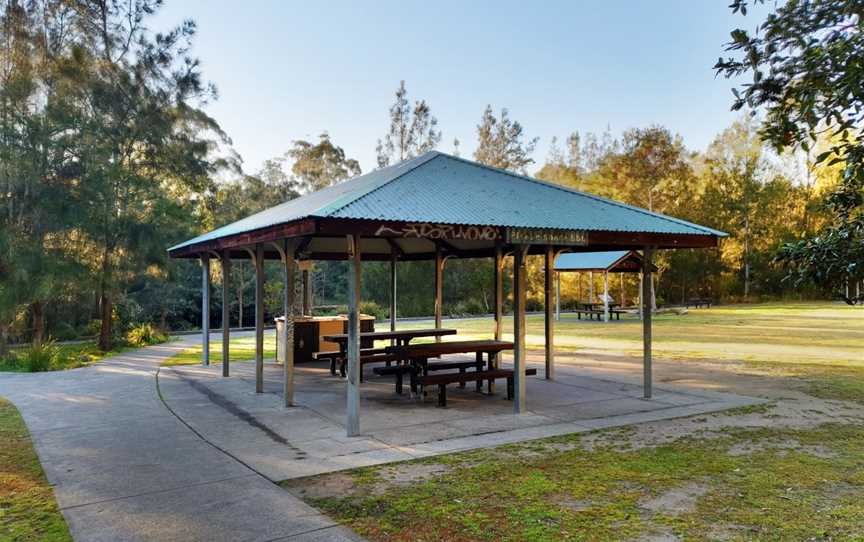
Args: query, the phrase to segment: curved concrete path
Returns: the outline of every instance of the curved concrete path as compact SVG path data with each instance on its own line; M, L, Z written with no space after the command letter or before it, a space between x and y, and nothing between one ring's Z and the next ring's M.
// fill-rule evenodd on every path
M125 353L85 368L55 373L25 374L0 373L0 395L12 401L20 410L30 430L41 462L76 541L338 541L362 539L199 437L168 410L158 396L155 376L161 361L188 346L200 343L200 336L190 336L176 342Z

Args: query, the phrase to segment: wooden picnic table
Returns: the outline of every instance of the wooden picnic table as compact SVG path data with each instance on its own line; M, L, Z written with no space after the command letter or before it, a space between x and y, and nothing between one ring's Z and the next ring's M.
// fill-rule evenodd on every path
M408 345L399 345L388 347L386 351L403 356L406 360L417 359L426 359L443 355L463 353L497 354L504 350L510 350L514 349L514 343L509 341L487 340L465 340L463 341L451 341L439 343L427 343Z
M603 310L604 304L603 302L580 302L576 305L586 310L595 310L595 307L600 307L596 310ZM610 310L620 306L620 303L614 302L610 302L609 305Z
M375 340L395 340L398 345L407 345L413 338L438 337L457 334L457 330L448 328L429 328L426 329L386 331L364 332L360 332L360 339ZM334 342L340 345L340 349L345 351L348 339L348 334L335 334L322 336L327 341Z
M465 340L436 343L429 343L391 346L386 348L387 353L393 354L406 363L412 380L412 392L419 380L421 387L424 381L435 367L429 365L429 359L446 355L475 353L475 361L471 363L476 369L477 378L467 377L477 381L477 391L480 391L482 380L488 380L490 393L494 393L494 379L505 375L496 373L498 369L498 358L501 351L514 349L514 343L509 341L487 340ZM435 383L440 385L442 395L449 378L454 382L458 382L463 376L454 373L449 376L437 375L438 379L446 379ZM488 368L483 371L484 353L487 357ZM397 381L397 393L401 383ZM442 396L441 401L446 405L446 401Z
M360 333L360 341L370 341L385 340L394 341L396 346L408 345L414 338L439 337L457 334L457 329L445 328L428 328L426 329L365 332ZM320 352L316 354L316 359L330 359L330 368L331 374L336 375L337 363L340 368L340 372L344 377L346 367L348 334L334 334L321 336L324 340L335 343L339 346L339 352ZM385 349L372 349L361 350L361 382L363 377L362 372L362 364L367 363L385 362L388 367L391 363L393 354L382 356L387 353Z

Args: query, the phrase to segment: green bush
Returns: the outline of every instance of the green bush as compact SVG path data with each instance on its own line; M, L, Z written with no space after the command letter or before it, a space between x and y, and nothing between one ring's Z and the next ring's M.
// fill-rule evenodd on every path
M360 312L367 315L374 316L376 320L386 320L389 316L389 309L382 307L375 302L367 301L361 301L359 308Z
M10 363L18 370L26 372L42 372L52 370L61 363L60 357L60 349L52 342L49 342L37 347L32 346L22 350L13 355Z
M470 298L447 306L445 311L452 317L461 317L481 315L485 314L489 312L480 300Z
M168 337L163 333L159 331L156 327L149 323L135 325L126 333L126 341L129 345L138 347L161 343L167 341Z

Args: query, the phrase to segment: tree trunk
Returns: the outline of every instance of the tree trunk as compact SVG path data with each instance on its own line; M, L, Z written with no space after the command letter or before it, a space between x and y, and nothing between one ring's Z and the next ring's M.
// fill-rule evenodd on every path
M8 343L8 334L9 326L4 323L0 323L0 360L4 359L8 356L9 352Z
M103 255L100 283L100 291L101 293L99 306L101 326L98 341L98 348L103 351L109 351L112 346L112 328L113 306L109 285L110 264L111 250L107 245L104 250Z
M749 215L745 219L744 253L744 298L749 300L750 284L750 226Z
M31 304L31 314L33 321L33 329L32 344L34 348L38 348L43 345L45 338L45 327L44 306L41 301L36 301Z
M100 333L98 341L98 346L101 351L109 351L112 346L112 321L113 307L111 297L107 290L104 290L100 301L100 316L101 322Z

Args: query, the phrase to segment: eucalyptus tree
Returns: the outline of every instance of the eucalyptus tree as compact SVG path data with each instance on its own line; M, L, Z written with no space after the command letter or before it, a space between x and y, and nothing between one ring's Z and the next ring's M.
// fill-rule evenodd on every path
M729 77L750 76L750 82L734 90L733 109L739 110L745 107L764 112L761 135L779 150L794 148L810 151L819 136L832 138L833 146L816 157L817 163L843 164L842 180L826 199L825 204L831 215L831 221L814 236L786 244L779 253L779 259L789 265L791 279L797 284L810 280L832 291L849 305L864 301L864 296L855 293L854 284L864 281L864 141L861 136L864 105L864 69L860 60L864 55L864 4L846 0L791 0L774 8L753 34L742 28L733 30L725 49L731 56L719 59L714 66L718 73ZM734 0L730 6L734 12L746 15L749 7L764 0Z
M45 339L45 306L72 276L73 266L69 256L71 240L68 225L77 214L74 199L76 166L71 146L74 139L68 128L68 120L74 117L73 93L58 74L64 63L63 54L72 41L64 31L72 10L62 2L23 2L11 1L6 3L0 16L0 187L0 261L2 284L0 296L0 351L4 346L9 328L14 321L30 321L32 342L37 346Z
M494 115L491 105L487 105L482 115L480 123L477 127L478 139L478 145L473 157L479 162L495 167L525 174L526 168L535 161L531 156L539 140L537 137L526 140L523 127L520 123L509 118L509 114L507 108L502 108L498 117Z
M298 183L307 191L315 191L355 176L360 175L361 169L358 160L347 157L343 148L333 144L328 133L324 132L319 137L319 142L314 144L304 140L295 140L285 156L293 160L291 170Z
M185 236L190 227L190 219L202 194L212 191L212 175L230 164L230 159L215 157L219 144L228 140L217 124L199 108L215 95L215 89L202 81L199 62L188 54L197 26L191 21L186 21L164 33L152 34L145 25L162 3L158 0L142 0L135 2L89 0L75 3L71 25L76 45L69 50L63 74L78 92L78 116L74 123L78 197L87 204L79 227L93 255L91 269L98 283L100 328L99 346L105 350L112 346L114 303L125 281L143 269L164 264L167 239Z
M438 123L437 118L431 114L431 109L425 100L415 101L413 109L410 105L404 79L395 93L395 100L389 111L390 121L390 129L383 139L379 139L376 147L377 161L378 167L384 167L390 164L417 156L423 153L436 148L442 137L441 131L437 129Z

